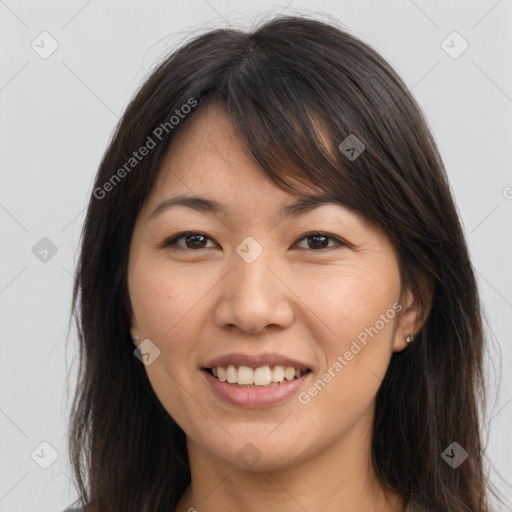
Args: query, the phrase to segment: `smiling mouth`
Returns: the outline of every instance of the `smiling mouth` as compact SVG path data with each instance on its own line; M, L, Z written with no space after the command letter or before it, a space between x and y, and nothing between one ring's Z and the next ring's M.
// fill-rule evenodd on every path
M252 388L278 386L282 383L296 380L312 371L307 368L301 368L287 367L279 365L273 366L263 366L255 368L243 365L239 366L231 365L226 366L219 366L212 368L204 368L205 371L220 381L241 387L254 387Z

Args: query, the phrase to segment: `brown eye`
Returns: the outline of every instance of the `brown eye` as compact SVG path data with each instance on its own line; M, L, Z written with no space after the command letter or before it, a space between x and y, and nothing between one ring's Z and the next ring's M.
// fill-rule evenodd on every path
M207 241L211 239L202 233L194 232L186 232L177 235L172 238L164 243L164 246L179 249L189 249L194 250L207 248L206 245ZM178 244L178 240L184 240L185 246Z
M315 232L306 235L299 240L303 240L305 239L309 242L306 248L316 250L328 249L333 246L328 247L329 241L334 241L338 245L345 245L342 241L326 233Z

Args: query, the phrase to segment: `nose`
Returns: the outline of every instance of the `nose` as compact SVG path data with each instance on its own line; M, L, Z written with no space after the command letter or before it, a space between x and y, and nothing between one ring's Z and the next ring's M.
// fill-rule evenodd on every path
M228 273L220 283L220 299L215 312L215 322L219 327L232 329L237 328L245 333L256 334L272 328L276 329L288 327L293 321L294 314L293 303L293 294L286 282L286 278L276 261L268 252L264 251L255 261L249 263L235 253L233 259L233 265Z

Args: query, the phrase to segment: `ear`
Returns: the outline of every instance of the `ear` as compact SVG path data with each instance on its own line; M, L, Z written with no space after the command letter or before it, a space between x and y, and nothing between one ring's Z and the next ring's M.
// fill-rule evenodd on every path
M417 277L418 289L414 290L408 287L403 292L400 302L402 306L395 328L395 333L393 349L394 352L400 352L410 345L406 341L407 336L411 334L416 336L423 326L427 318L430 311L433 297L434 286L434 282L432 278L421 272Z

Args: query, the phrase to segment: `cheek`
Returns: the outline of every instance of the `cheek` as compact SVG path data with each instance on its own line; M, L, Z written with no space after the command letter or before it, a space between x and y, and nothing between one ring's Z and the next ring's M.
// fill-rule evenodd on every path
M167 342L179 338L184 329L200 328L199 322L193 320L201 300L214 283L209 283L208 277L203 273L200 281L194 278L194 274L189 272L183 272L178 268L169 268L164 265L156 265L141 260L134 268L130 284L130 296L138 328L143 336Z
M140 259L134 266L130 281L130 294L133 310L141 337L148 338L158 346L161 354L151 364L145 367L147 375L152 387L163 406L174 420L188 432L197 435L195 422L191 422L189 418L196 418L199 424L208 420L205 412L191 396L196 396L195 389L198 371L195 354L197 350L196 340L200 340L201 321L198 317L200 309L201 299L210 288L203 278L201 283L194 283L191 274L163 268Z
M373 327L377 327L379 340L390 338L394 319L396 312L393 306L400 295L400 278L397 266L390 264L385 266L381 265L373 265L343 267L339 266L321 270L315 275L310 275L306 278L297 276L297 294L305 304L304 315L302 319L309 318L310 323L309 328L315 331L315 338L326 348L328 347L331 359L348 349L352 340L358 337L364 342L365 335L370 336L366 329L370 329L373 338L378 339Z
M329 272L323 272L323 280L309 280L305 302L317 315L308 314L310 319L314 319L308 327L312 331L324 358L324 366L299 401L312 412L317 411L313 416L324 414L328 408L330 416L337 417L340 425L358 418L368 407L374 398L385 374L392 354L394 328L399 307L396 302L400 292L400 281L398 268L390 264L384 269L375 264L374 271L353 266L349 269L336 268Z
M194 316L194 306L199 300L197 288L193 286L178 272L171 273L155 264L146 263L142 259L134 265L130 283L130 296L137 326L141 339L149 339L161 350L154 362L146 366L146 371L153 388L159 397L165 397L165 406L170 413L183 406L179 393L169 393L169 390L176 389L181 384L189 387L188 381L198 372L193 355L196 347L193 341L199 339L200 323Z

